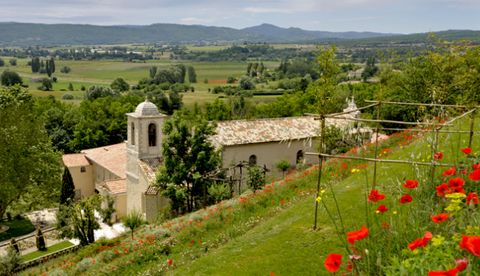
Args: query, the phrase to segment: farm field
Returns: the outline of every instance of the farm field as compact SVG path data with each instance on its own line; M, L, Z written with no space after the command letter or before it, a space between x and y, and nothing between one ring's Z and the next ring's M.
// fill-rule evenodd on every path
M53 83L53 91L46 92L36 89L40 84L37 80L47 76L43 74L32 73L30 66L27 65L29 59L17 59L17 66L12 66L8 63L9 57L1 57L6 61L6 65L0 68L0 73L7 69L18 72L29 86L29 91L36 96L53 96L60 99L66 93L72 94L77 102L82 101L84 93L79 89L83 86L87 88L93 85L109 86L112 81L119 77L124 79L131 85L136 85L140 79L148 77L149 68L155 66L166 68L171 65L181 63L187 65L191 65L195 68L197 75L197 83L193 84L196 92L183 94L183 99L186 106L191 106L195 103L201 104L207 102L211 102L220 96L208 92L208 90L220 85L226 85L226 77L233 76L238 78L245 74L247 62L188 62L164 60L151 60L144 63L136 62L128 62L113 60L78 61L68 60L55 60L56 70L54 74L58 79L57 83ZM254 100L263 102L272 100L277 96L255 96ZM265 66L270 69L274 69L279 64L276 62L264 62ZM67 74L61 73L59 69L65 66L71 67L71 72ZM75 91L66 91L70 82L73 86ZM208 83L204 83L207 79Z

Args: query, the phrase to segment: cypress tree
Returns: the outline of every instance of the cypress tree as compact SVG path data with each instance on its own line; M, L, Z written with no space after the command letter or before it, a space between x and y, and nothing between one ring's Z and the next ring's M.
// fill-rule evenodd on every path
M45 251L47 250L46 245L46 243L42 232L40 228L41 227L37 228L36 242L36 246L39 251Z
M72 177L68 169L68 168L65 167L62 179L62 186L61 191L60 204L67 204L74 199L75 195L75 188Z

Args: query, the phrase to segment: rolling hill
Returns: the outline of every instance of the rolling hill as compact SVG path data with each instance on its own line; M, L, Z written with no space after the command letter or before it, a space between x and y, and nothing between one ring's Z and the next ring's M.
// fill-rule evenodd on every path
M155 24L144 26L125 25L121 26L104 26L69 24L45 24L5 22L0 24L0 46L28 46L37 45L42 46L65 45L119 44L132 43L173 43L177 44L186 43L219 42L243 42L243 41L277 43L309 41L322 41L340 39L354 39L385 36L390 34L363 32L336 32L308 31L297 28L282 28L268 24L242 29L237 29L222 27L195 25L165 24Z

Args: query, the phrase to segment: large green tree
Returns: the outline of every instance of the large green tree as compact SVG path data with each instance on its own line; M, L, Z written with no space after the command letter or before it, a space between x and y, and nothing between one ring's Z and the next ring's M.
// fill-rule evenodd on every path
M204 119L199 116L191 114L176 112L171 119L166 122L163 130L164 138L162 145L162 150L164 158L163 166L161 167L157 176L157 183L162 190L163 195L169 197L172 201L172 209L177 212L191 211L207 204L208 188L212 183L210 176L216 173L220 165L220 156L208 139L214 132L214 126Z
M60 185L61 166L59 154L54 151L42 122L33 111L34 101L31 95L23 88L15 86L7 88L0 88L0 207L0 219L4 214L7 208L20 199L25 200L25 195L30 194L29 200L42 200L44 196L58 193Z

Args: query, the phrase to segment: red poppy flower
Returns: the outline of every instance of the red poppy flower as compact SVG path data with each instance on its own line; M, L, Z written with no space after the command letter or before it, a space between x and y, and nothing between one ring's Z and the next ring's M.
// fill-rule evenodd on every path
M466 198L466 203L469 204L470 204L470 201L473 201L473 204L477 205L479 202L478 195L476 193L470 192L469 192Z
M432 237L433 236L431 232L427 231L422 238L419 238L415 240L408 245L408 248L412 251L419 247L425 247L428 243L428 242Z
M446 183L443 183L439 185L435 188L437 191L437 196L442 197L443 197L447 194L451 193L451 191L449 187Z
M479 169L480 169L480 163L478 164L473 164L473 166L472 166L474 170Z
M406 180L405 184L402 186L409 189L413 189L418 187L419 184L418 181L414 180Z
M447 220L449 217L450 216L446 213L440 213L440 214L432 216L431 217L432 221L435 223L440 223Z
M467 147L468 148L463 148L462 151L464 154L468 154L467 155L472 153L472 149Z
M467 267L468 263L468 260L466 259L458 259L460 260L455 260L455 261L457 265L456 267L447 271L435 271L429 272L428 276L455 276L460 272L464 271Z
M428 276L456 276L458 274L458 270L454 268L455 269L453 269L446 271L432 271L428 273Z
M347 272L351 272L353 269L353 262L352 261L348 261L347 266Z
M444 171L442 175L445 176L451 176L456 174L456 168L454 167L452 167Z
M355 244L355 241L361 240L367 237L369 233L367 228L364 226L362 226L362 228L360 230L347 233L347 239L350 244Z
M465 183L465 180L459 177L457 177L449 180L448 183L450 187L450 188L454 189L458 188L462 188Z
M479 181L480 179L480 169L475 169L471 174L470 172L469 178L470 180L475 181Z
M463 236L461 241L460 243L460 247L468 251L472 254L478 257L480 257L480 236Z
M275 276L277 275L273 272L270 272L270 276Z
M443 157L443 153L441 152L438 152L434 153L434 159L437 160L441 160Z
M167 259L167 262L168 266L172 266L173 264L173 259Z
M380 194L378 190L371 190L370 194L368 196L368 200L372 202L375 202L385 199L385 195L384 194Z
M341 265L342 255L333 253L328 255L324 263L325 268L330 272L334 273L335 272L339 269Z
M387 212L388 210L388 208L383 204L381 205L377 208L377 210L378 212L383 213Z
M413 200L412 196L410 194L407 194L403 195L400 199L400 203L403 204L412 202Z

